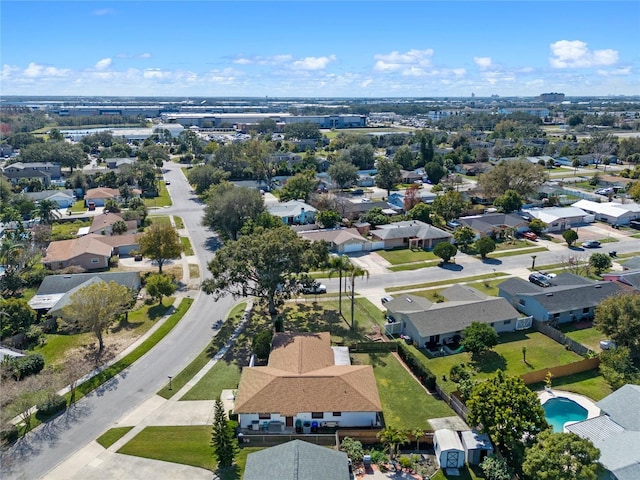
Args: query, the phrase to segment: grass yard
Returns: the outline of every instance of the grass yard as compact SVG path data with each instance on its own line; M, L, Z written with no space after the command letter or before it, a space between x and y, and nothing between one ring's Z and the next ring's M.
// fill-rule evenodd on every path
M215 471L217 462L211 440L212 426L175 426L173 427L147 427L117 452L119 453L193 466ZM220 480L239 480L243 476L247 455L261 449L253 447L245 447L240 449L236 461L236 468L219 474Z
M159 196L152 198L144 198L144 203L148 208L159 207L164 207L171 206L172 202L167 189L164 181L162 179L159 183Z
M166 399L169 399L176 393L204 367L209 361L224 345L228 338L232 335L233 331L240 321L247 304L243 302L237 305L232 309L220 330L207 347L186 367L172 379L172 390L168 390L168 384L156 393Z
M228 362L223 359L217 362L202 378L199 382L180 399L181 401L198 400L214 400L219 399L223 389L237 389L240 379L240 369L236 363L230 361Z
M535 247L528 248L521 248L516 250L504 251L495 251L487 255L490 258L496 258L528 254L545 251L549 250L545 247L541 246Z
M198 265L194 264L189 264L189 274L191 279L198 278L200 277L200 270Z
M185 255L190 256L194 255L194 253L192 248L191 243L188 237L179 237L182 245L183 251Z
M77 238L77 233L80 228L85 227L91 226L92 221L88 220L84 221L76 220L72 222L54 222L52 226L52 231L51 240L54 241L72 239Z
M599 344L600 340L606 339L606 336L593 327L585 328L576 328L575 324L570 323L568 324L562 324L558 327L566 336L590 349L595 352L600 352L601 349Z
M578 394L583 395L595 401L599 401L613 392L610 386L600 374L598 369L583 372L560 378L552 378L552 388L566 391ZM529 385L529 388L534 391L539 391L543 390L545 386L543 382Z
M391 353L383 354L352 354L354 364L369 364L373 367L383 408L385 424L401 429L430 428L429 419L456 415L443 400L438 400L431 396Z
M72 213L83 213L87 211L87 209L85 206L85 202L82 198L82 200L78 200L72 205L70 209Z
M103 434L95 440L104 448L107 449L125 435L134 427L129 426L127 427L120 427L112 428L108 430Z
M465 464L459 471L460 475L451 475L447 474L444 470L438 470L435 475L431 477L431 480L483 480L486 478L480 468L475 466L471 467Z
M163 226L167 225L171 225L171 223L170 216L166 215L154 215L148 217L152 224L158 224Z
M439 384L447 393L456 390L456 384L449 379L449 372L454 364L467 364L473 367L478 379L485 379L496 373L498 369L503 369L508 375L519 375L551 367L568 364L582 359L582 357L572 352L539 332L528 331L526 332L502 333L499 337L499 343L492 351L488 352L477 361L472 361L471 355L467 352L441 357L429 358L426 364L431 371L436 375ZM522 346L527 348L526 356L527 364L523 362ZM442 378L446 376L446 382Z
M452 284L457 283L467 283L480 280L497 278L506 276L508 274L501 272L495 272L468 277L462 277L457 279L445 280L403 286L386 288L385 291L389 293L416 289L420 289Z
M436 260L440 261L440 258L438 257L432 252L420 249L414 249L402 248L404 249L390 250L383 250L375 252L393 265L398 265L415 262L422 262L428 260Z
M177 229L184 229L184 223L181 217L177 216L173 216L174 221Z
M424 268L436 266L440 264L442 260L435 260L433 261L428 261L412 263L405 264L388 267L388 270L395 272L404 271L409 271Z

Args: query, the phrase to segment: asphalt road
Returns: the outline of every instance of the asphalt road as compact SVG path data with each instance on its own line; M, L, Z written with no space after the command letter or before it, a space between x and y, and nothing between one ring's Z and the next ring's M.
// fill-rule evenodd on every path
M199 292L189 311L164 340L133 365L96 391L80 400L70 411L24 437L15 446L1 453L0 477L4 479L33 479L40 478L83 446L92 441L109 428L113 427L122 416L142 403L167 383L168 375L176 375L209 343L215 332L212 328L213 322L220 318L224 318L235 302L229 296L215 303L211 296ZM171 183L169 188L175 205L162 210L162 214L175 214L181 216L190 235L194 251L200 261L204 263L213 256L213 248L217 243L216 236L209 230L201 226L202 208L176 164L169 164L165 176ZM207 274L206 265L201 265L201 274Z

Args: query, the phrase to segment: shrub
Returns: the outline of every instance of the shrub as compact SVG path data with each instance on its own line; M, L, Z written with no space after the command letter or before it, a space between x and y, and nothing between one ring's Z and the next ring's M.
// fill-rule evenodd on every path
M399 460L400 465L404 468L407 469L412 467L412 462L410 458L405 456L401 456Z
M44 401L36 405L37 411L36 417L41 420L46 419L61 411L65 410L66 406L66 398L56 394L49 397Z
M0 446L8 445L14 442L18 439L19 435L18 429L15 424L10 423L6 423L0 427Z
M35 354L31 354L11 360L10 367L14 377L18 380L37 373L41 371L44 368L45 362L44 358L41 354L37 353Z
M398 343L398 353L401 358L414 375L418 378L422 385L431 391L435 390L436 380L435 376L427 367L419 357L404 343Z
M388 458L386 454L382 451L377 450L373 450L370 454L372 463L379 465L387 462Z

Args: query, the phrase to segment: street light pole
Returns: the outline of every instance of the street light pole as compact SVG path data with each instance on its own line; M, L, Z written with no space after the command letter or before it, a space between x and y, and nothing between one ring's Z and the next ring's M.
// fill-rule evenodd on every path
M532 264L531 269L534 270L535 270L535 265L536 255L531 255L532 260Z
M172 390L172 376L168 376L169 382L169 386L168 390Z

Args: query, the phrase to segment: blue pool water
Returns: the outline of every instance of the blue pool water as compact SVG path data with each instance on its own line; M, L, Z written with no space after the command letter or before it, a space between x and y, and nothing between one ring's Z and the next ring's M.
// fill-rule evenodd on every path
M588 414L587 410L572 400L567 398L557 397L548 400L542 405L544 410L547 421L552 427L554 432L562 432L565 423L571 421L582 421L587 419Z

